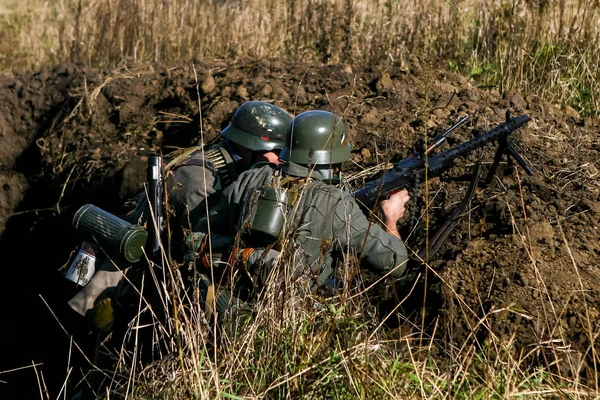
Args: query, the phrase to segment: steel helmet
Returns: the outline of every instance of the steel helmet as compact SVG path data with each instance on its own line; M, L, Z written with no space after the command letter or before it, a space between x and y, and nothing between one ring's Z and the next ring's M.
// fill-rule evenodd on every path
M347 138L347 130L340 117L330 112L321 110L302 112L294 118L288 129L287 143L280 155L281 159L303 165L336 164L349 160L351 152L351 146Z
M279 150L285 147L287 128L293 118L284 110L272 104L260 101L250 101L243 104L238 108L233 116L229 126L222 131L221 135L238 145L245 147L253 151L270 151L275 149Z

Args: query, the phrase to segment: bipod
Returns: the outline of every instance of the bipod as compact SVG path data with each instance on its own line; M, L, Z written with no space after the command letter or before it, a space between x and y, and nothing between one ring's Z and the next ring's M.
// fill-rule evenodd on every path
M472 178L466 193L460 204L459 204L430 238L428 242L428 246L420 251L413 257L409 257L404 276L398 279L399 284L410 282L423 276L426 266L458 224L467 211L471 201L475 194L479 181L481 166L481 159L473 166Z
M456 207L452 213L430 239L427 248L422 250L418 253L418 258L428 263L430 258L436 253L452 231L458 224L461 218L467 210L476 190L479 180L481 165L481 161L478 161L474 166L472 174L472 178L468 189L461 203Z
M497 171L504 154L507 156L507 162L509 166L512 165L513 160L530 176L534 175L534 172L530 165L520 153L515 143L507 136L499 141L498 147L494 156L494 159L489 171L484 182L486 186L490 185ZM510 121L510 112L506 111L506 120Z

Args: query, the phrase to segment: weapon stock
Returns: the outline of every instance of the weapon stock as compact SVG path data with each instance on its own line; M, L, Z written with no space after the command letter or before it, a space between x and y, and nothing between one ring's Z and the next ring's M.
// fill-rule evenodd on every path
M148 160L147 178L148 188L148 200L151 211L148 222L149 250L148 254L151 256L153 262L162 266L162 257L160 243L161 229L163 220L162 205L162 183L161 179L162 173L162 157L157 155L151 155Z
M150 213L147 224L148 234L148 241L146 250L149 260L149 271L151 276L150 281L145 284L144 289L144 295L148 300L154 314L161 323L164 319L165 311L164 299L161 295L161 289L160 282L164 282L164 259L161 247L161 237L163 217L162 200L163 189L162 188L162 157L158 155L153 155L148 157L147 178L147 190L148 202L150 209ZM154 342L153 345L158 347L158 343Z
M354 192L355 199L366 207L371 208L381 199L385 199L392 193L402 189L415 181L424 177L427 171L427 176L437 176L452 166L455 159L466 155L492 142L497 142L501 143L502 154L509 154L530 174L534 173L510 142L506 142L510 134L527 123L531 118L525 114L507 120L491 130L481 134L470 140L438 154L425 157L419 153L415 153L395 164L393 168L385 172L383 177L367 183L364 187ZM427 154L431 153L428 148Z

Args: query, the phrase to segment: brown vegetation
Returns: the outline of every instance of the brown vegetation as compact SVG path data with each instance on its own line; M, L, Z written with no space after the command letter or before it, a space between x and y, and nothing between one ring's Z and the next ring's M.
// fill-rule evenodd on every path
M269 100L295 113L320 107L343 115L355 147L350 184L355 187L385 162L407 155L418 138L439 130L468 112L478 128L486 129L503 120L505 110L531 115L532 121L514 135L537 173L529 178L510 169L500 176L494 188L480 189L468 215L429 265L426 282L413 276L396 289L388 283L371 286L372 277L348 283L339 296L328 299L306 295L296 281L282 287L274 281L258 303L256 319L239 335L214 346L208 325L198 305L177 301L176 317L164 327L165 345L172 355L157 363L132 366L132 355L125 351L113 390L139 398L186 398L187 394L207 397L276 398L369 398L386 397L407 398L542 397L546 395L585 398L596 394L598 316L600 292L597 288L598 228L598 120L529 96L478 90L468 79L452 72L422 67L417 59L408 58L406 67L373 66L361 70L344 65L287 64L279 60L199 63L189 68L147 67L110 72L64 65L35 74L19 74L3 80L0 95L0 127L3 133L3 198L0 218L7 223L0 245L1 259L20 259L31 252L32 242L45 263L29 261L5 270L1 302L8 305L18 296L19 307L5 309L1 372L37 361L52 395L59 392L71 364L68 389L78 382L85 363L38 296L40 292L53 310L61 310L72 291L62 290L59 270L77 243L70 228L70 215L86 201L113 210L137 191L144 179L144 156L159 144L164 150L198 143L200 126L207 141L215 137L241 102L251 99ZM414 188L410 216L401 227L409 248L418 252L427 236L463 197L474 156L440 178ZM11 372L1 375L22 399L22 390ZM20 380L36 390L33 370L23 370ZM184 292L177 279L168 285L171 299ZM464 128L454 134L453 142L468 139L471 130ZM91 336L69 329L81 347ZM347 262L341 273L353 273L354 263ZM59 313L59 320L68 326L68 315ZM45 341L38 340L40 326L44 327ZM491 161L491 147L484 158Z
M596 44L600 42L600 7L595 0L493 1L464 1L334 0L292 0L288 1L258 0L231 1L201 0L144 1L140 0L66 0L59 2L30 1L25 7L20 1L0 14L0 71L31 69L66 61L79 62L89 66L114 67L125 61L184 62L193 59L277 57L299 61L369 65L383 62L404 64L407 52L429 60L435 65L456 69L475 78L481 86L494 86L502 92L517 91L539 95L550 101L570 105L584 114L595 114L600 110L599 57Z

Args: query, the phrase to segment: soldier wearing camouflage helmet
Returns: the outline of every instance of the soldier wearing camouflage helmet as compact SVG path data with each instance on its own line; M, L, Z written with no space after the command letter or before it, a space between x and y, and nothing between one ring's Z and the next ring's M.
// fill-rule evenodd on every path
M258 101L250 101L242 105L235 113L228 127L221 132L221 136L234 143L242 149L250 150L257 159L261 156L267 158L271 162L277 162L277 158L270 154L279 151L285 146L287 128L292 119L285 111L269 103ZM249 158L253 158L251 154Z
M209 223L212 228L212 232L237 236L238 242L232 250L234 255L260 284L265 281L269 269L275 265L284 237L291 235L296 260L303 259L298 265L305 266L314 279L315 287L323 287L334 275L332 252L350 248L358 254L362 253L361 261L368 267L382 274L398 277L403 274L408 257L406 249L400 237L396 224L405 212L404 204L410 199L406 190L396 193L380 203L383 216L383 227L370 222L352 196L335 176L341 169L343 162L349 160L351 148L343 121L333 113L318 110L304 112L295 117L289 127L287 143L280 156L287 162L278 166L268 165L245 172L223 194L218 205L194 228L196 239L187 242L192 250L197 250L197 239L205 239ZM269 203L268 199L276 199L271 204L284 203L285 216L281 218L272 210L262 210L259 205ZM280 232L264 232L279 224L273 222L279 219L286 221ZM270 216L274 216L271 222L267 221ZM270 244L266 238L273 239ZM252 206L255 201L259 206Z

